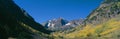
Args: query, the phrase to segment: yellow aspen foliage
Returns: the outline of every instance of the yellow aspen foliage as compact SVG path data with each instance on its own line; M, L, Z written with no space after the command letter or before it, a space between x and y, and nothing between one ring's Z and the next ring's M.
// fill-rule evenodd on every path
M63 37L70 38L74 38L79 37L80 38L93 37L103 37L103 36L107 37L111 37L115 34L110 34L120 29L120 19L113 18L115 19L112 19L104 23L103 23L96 25L88 24L82 28L82 29L71 33L65 34L65 36ZM61 36L62 36L62 35L61 34Z
M117 30L119 28L115 27L117 28L110 29L105 31L101 33L100 34L100 35L104 35L108 34L113 31Z

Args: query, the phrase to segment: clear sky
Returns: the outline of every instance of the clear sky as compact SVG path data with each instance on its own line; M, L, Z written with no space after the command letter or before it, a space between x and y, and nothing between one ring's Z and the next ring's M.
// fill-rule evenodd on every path
M16 4L20 6L22 8L26 10L37 22L41 23L51 19L56 18L63 17L65 19L70 20L74 19L85 18L87 16L89 16L87 15L91 13L89 12L93 12L91 11L98 7L103 0L14 0Z

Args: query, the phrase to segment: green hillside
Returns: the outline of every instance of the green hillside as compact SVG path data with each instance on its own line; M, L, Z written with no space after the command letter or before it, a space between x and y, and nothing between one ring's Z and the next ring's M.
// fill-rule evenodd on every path
M21 39L25 38L26 39L30 39L37 38L38 35L38 38L47 38L48 36L46 35L50 33L50 31L46 30L43 26L34 21L34 20L26 11L22 9L18 6L11 0L0 0L0 39L4 39L13 38Z

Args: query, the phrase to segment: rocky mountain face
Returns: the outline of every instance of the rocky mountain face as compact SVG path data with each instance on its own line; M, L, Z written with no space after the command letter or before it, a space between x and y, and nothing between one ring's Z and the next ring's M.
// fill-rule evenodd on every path
M86 24L90 24L88 23L92 24L90 23L95 24L97 24L102 23L110 19L115 17L120 14L120 0L104 0L104 2L96 9L92 11L94 12L90 12L92 13L88 16L87 17L86 21L85 19Z
M18 6L11 0L0 0L0 39L8 39L9 37L16 38L22 38L20 39L25 38L27 38L28 39L32 37L33 34L34 36L34 32L39 31L37 32L45 33L49 33L49 31L47 30L41 25L34 21L34 20L26 11L22 9Z
M69 21L62 18L60 18L56 19L50 20L44 23L43 25L47 28L51 30L65 30L73 28L76 26L78 26L82 24L83 20L84 19L78 19Z
M63 19L64 18L60 18L56 19L50 20L46 23L45 24L46 27L59 27L64 25L68 23L68 21Z

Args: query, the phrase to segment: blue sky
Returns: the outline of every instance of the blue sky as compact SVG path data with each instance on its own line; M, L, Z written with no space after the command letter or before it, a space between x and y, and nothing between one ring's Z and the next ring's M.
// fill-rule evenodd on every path
M75 19L84 18L90 14L90 12L93 12L91 11L98 7L103 0L14 0L16 4L27 11L37 22L41 23L51 19L62 17L65 19L70 20Z

